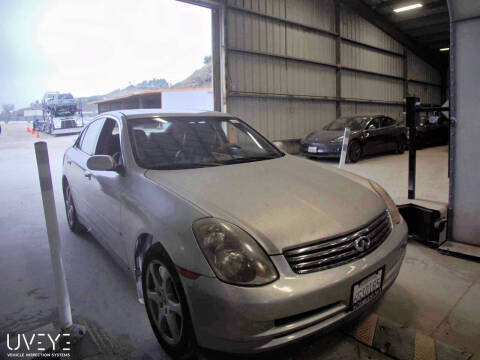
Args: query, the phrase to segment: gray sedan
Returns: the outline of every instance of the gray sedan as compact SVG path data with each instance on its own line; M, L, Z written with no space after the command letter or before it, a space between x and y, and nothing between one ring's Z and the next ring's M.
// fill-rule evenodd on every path
M353 163L357 162L362 156L392 151L401 154L407 149L407 130L405 126L400 125L392 118L382 115L367 115L361 116L340 117L329 124L319 131L314 131L301 140L301 151L305 156L315 158L336 158L340 157L344 132L345 128L350 128L351 132L347 152L348 160Z
M79 233L88 229L131 274L137 288L138 300L145 305L154 333L165 350L174 355L193 356L196 345L226 351L244 353L266 350L295 341L354 317L367 309L392 285L400 270L407 242L407 226L389 195L377 183L346 172L283 153L243 121L225 113L211 112L170 113L152 110L128 110L101 114L84 129L73 146L66 151L63 163L63 187L68 223L72 231Z

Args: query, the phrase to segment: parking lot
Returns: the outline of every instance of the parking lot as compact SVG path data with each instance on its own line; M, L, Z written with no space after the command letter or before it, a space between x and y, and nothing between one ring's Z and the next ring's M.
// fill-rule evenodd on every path
M70 232L66 220L61 189L61 164L64 150L73 143L76 137L71 135L58 137L41 134L39 140L27 132L25 123L2 124L0 139L0 161L2 165L0 207L0 225L2 232L0 243L0 285L0 333L30 330L56 320L56 305L50 260L33 144L40 140L48 143L58 219L63 247L62 252L71 299L74 320L85 324L115 350L115 358L167 358L153 334L143 305L137 303L135 285L91 235L78 236ZM477 263L442 255L435 250L411 241L408 246L406 259L399 277L391 289L375 307L375 312L382 317L415 330L460 350L480 355L480 308L477 303L480 296L480 268ZM324 337L317 337L274 353L277 358L340 359L381 359L389 357L360 343L338 331ZM394 198L407 196L407 154L393 155L366 158L355 164L346 164L346 170L374 179L387 189ZM417 152L417 197L431 200L448 201L447 157L447 147L435 147ZM215 353L206 353L206 357L224 357ZM337 166L334 161L326 161L330 166ZM259 357L271 358L271 352Z

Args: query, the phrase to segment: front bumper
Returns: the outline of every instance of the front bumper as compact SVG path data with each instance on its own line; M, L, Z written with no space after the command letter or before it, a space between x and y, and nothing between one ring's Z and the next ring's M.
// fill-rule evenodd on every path
M392 285L398 274L405 254L407 241L407 227L402 218L402 222L394 227L389 237L375 250L363 258L341 266L308 274L297 274L293 272L282 254L271 257L280 275L278 280L268 285L257 287L243 287L226 284L215 278L201 277L195 280L182 278L188 299L197 340L201 346L222 351L245 353L264 351L298 340L315 333L327 330L357 316L369 308L370 304L351 312L349 308L352 285L385 265L384 281L382 290L385 291Z
M302 143L300 146L300 152L305 156L319 158L336 158L340 157L342 145L342 143ZM310 147L316 147L316 152L312 152L308 151Z
M61 129L63 128L53 129L52 131L52 135L69 134L73 134L81 132L83 128L83 125L82 127L66 128Z

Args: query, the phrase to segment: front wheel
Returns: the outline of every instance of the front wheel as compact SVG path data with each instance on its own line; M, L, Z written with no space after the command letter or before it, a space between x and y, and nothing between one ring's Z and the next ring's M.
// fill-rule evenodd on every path
M183 359L191 359L195 357L196 351L196 343L186 298L181 282L174 265L166 253L161 247L149 251L144 262L142 274L142 284L145 304L150 323L157 339L167 353L175 357Z
M72 195L70 187L68 183L66 183L64 189L64 198L67 220L68 224L71 231L77 234L83 233L87 229L78 221L77 214Z
M349 144L347 152L348 157L348 161L351 163L355 163L361 158L362 150L360 143L358 141L354 141Z
M396 146L396 152L399 154L403 154L407 147L407 141L406 139L402 137L397 143Z

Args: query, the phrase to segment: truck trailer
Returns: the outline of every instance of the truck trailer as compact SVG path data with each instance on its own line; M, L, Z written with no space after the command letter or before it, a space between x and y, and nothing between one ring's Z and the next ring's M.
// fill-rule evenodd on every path
M42 102L42 120L33 125L35 129L54 135L79 133L83 128L84 124L82 115L78 108L74 98L70 93L48 92L44 95Z

